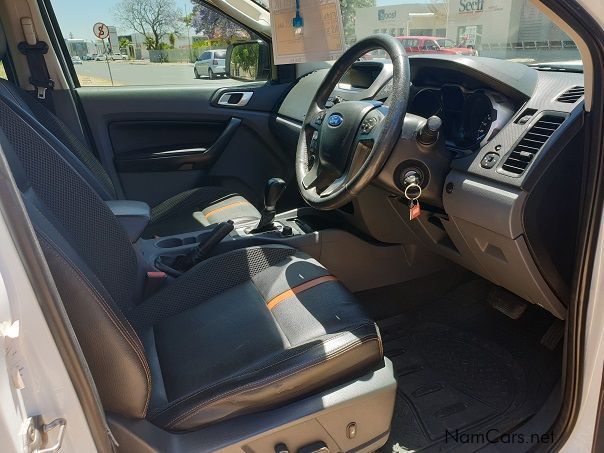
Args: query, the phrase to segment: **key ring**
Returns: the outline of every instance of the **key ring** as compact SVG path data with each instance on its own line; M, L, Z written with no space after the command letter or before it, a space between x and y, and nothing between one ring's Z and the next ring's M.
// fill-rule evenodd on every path
M404 196L409 200L411 201L419 199L422 193L422 189L420 185L416 183L412 183L408 185L407 185L404 192ZM412 188L416 190L418 190L418 192L417 196L413 197L409 196L408 192L410 188Z

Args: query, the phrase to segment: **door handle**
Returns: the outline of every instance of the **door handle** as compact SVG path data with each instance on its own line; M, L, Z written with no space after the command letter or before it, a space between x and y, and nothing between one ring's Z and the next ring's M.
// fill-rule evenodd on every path
M249 101L252 97L253 93L252 91L230 91L221 95L217 103L217 104L222 106L237 107L241 107L247 105Z

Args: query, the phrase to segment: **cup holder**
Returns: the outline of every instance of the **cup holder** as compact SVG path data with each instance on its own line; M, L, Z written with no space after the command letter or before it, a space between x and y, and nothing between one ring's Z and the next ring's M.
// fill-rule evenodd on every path
M195 236L191 236L183 238L174 237L163 239L157 242L156 246L160 248L174 248L186 245L196 244L197 240Z

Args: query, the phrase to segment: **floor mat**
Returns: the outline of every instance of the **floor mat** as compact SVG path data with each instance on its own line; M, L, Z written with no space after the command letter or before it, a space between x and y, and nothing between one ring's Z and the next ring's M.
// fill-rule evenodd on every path
M379 322L384 344L384 354L394 362L398 382L397 399L390 438L381 452L425 451L475 451L485 444L487 431L490 439L502 434L526 420L538 410L554 387L560 375L561 346L552 351L540 344L540 339L555 319L544 310L530 306L518 321L510 319L486 303L487 295L493 285L483 280L475 280L458 287L442 298L413 311Z

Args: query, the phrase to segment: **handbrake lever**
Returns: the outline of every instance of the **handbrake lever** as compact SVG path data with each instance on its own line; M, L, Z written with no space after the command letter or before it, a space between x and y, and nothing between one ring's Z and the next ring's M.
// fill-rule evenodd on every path
M213 229L208 239L202 243L200 243L194 248L190 250L187 254L176 257L170 267L181 272L185 272L200 262L207 258L216 245L221 242L224 238L232 232L234 228L234 222L230 220L217 224Z

